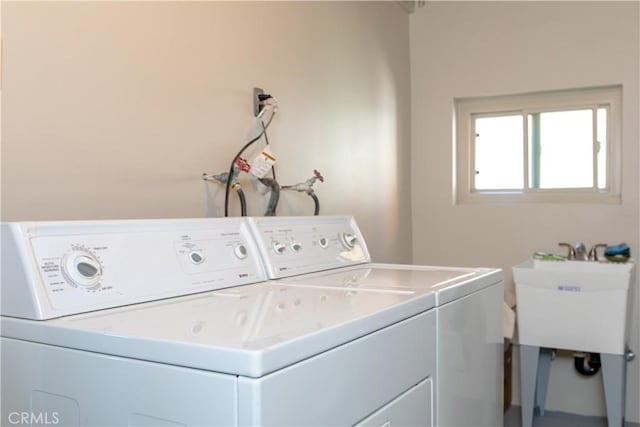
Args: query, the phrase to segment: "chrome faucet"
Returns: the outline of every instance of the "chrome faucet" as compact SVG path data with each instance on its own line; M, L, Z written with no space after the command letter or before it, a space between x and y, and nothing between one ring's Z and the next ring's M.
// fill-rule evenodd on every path
M569 260L575 260L576 258L576 251L575 249L571 244L562 242L564 243L558 243L558 246L565 247L569 248L568 249L568 253L567 258Z
M608 244L603 243L599 243L595 245L590 249L588 256L589 261L598 261L597 248L602 247L602 248L606 248Z
M581 242L577 242L575 246L576 256L575 260L582 261L586 261L588 260L588 256L587 251L585 245Z
M591 248L587 254L585 243L580 242L575 245L575 247L568 243L558 243L558 246L567 247L568 251L567 260L586 261L598 261L597 248L601 247L605 247L608 245L603 243L599 243L591 247Z

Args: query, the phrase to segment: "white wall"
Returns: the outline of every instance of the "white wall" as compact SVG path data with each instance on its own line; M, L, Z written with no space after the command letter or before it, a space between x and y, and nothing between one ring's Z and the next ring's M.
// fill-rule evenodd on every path
M583 242L589 245L602 241L611 243L628 242L636 256L640 252L639 231L639 101L640 49L639 18L640 2L555 2L429 2L410 17L412 92L412 154L413 260L417 263L502 267L505 271L512 300L511 266L527 258L536 250L555 250L558 241ZM453 205L452 109L454 97L483 96L604 85L623 84L623 138L622 203L618 205L564 204L519 204ZM547 409L594 415L604 413L600 376L590 379L579 378L574 372L569 357L562 357L553 364L547 404ZM627 420L640 422L640 370L638 358L628 366ZM636 294L631 344L640 353L638 322L638 299ZM514 403L519 401L518 375L514 375Z
M323 214L355 213L377 261L409 262L411 254L409 174L410 92L408 14L393 2L3 2L2 25L3 56L2 125L2 220L27 220L222 216L222 188L202 181L202 172L217 173L228 170L228 163L243 144L253 122L251 98L253 86L261 86L278 99L280 110L268 132L271 146L278 159L277 172L281 185L305 181L317 168L327 180L316 186ZM278 214L312 214L313 202L304 194L283 193ZM254 193L256 183L243 178L249 201L249 214L262 215L267 196ZM231 198L233 215L238 213L236 197Z

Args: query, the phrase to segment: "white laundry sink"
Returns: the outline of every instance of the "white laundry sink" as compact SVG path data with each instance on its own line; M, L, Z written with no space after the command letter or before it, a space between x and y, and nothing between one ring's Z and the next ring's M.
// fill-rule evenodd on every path
M630 287L633 282L635 262L631 261L624 263L581 261L552 261L530 260L513 267L516 292L519 339L520 344L543 347L602 353L623 354L628 336L628 319L630 311Z

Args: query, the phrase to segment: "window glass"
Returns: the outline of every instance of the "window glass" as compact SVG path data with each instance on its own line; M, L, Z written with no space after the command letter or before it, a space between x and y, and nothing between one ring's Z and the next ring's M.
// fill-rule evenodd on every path
M570 111L548 112L529 115L529 141L531 148L530 166L531 188L551 189L568 188L590 188L594 186L593 177L593 110L574 110Z
M496 190L523 189L523 121L521 115L508 115L510 116L486 117L480 117L475 119L475 154L474 158L475 168L474 188L478 190Z
M598 108L597 113L597 149L598 147L597 157L598 173L597 173L598 189L607 189L607 145L608 138L607 131L608 126L607 121L607 108Z

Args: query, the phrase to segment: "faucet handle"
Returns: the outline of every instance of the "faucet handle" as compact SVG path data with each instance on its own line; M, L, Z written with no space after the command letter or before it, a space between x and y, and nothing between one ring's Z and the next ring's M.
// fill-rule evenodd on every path
M570 260L575 260L576 258L576 251L574 247L571 244L562 242L557 244L561 247L566 247L568 248L568 252L567 259Z
M590 249L588 256L589 261L598 261L597 248L602 247L602 248L606 248L608 244L603 243L599 243L595 245Z

